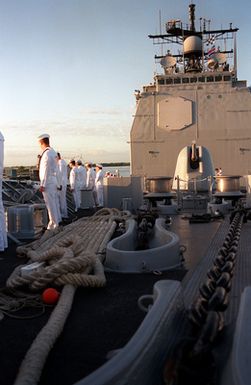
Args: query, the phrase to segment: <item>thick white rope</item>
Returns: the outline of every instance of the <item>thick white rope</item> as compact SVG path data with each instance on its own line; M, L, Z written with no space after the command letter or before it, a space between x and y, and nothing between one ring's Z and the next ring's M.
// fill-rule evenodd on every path
M47 357L56 340L62 331L66 320L70 312L76 288L71 285L65 285L62 292L58 303L51 315L49 320L45 326L36 337L26 355L19 369L14 385L33 385L37 384L40 378L44 364L45 364Z
M117 210L110 210L104 209L99 212L100 214L87 219L85 218L68 225L66 231L56 232L53 237L46 238L44 242L36 241L20 250L20 255L28 256L34 260L48 260L52 256L57 261L59 269L60 274L53 282L64 286L59 301L50 317L49 321L37 336L26 355L21 365L16 379L14 385L36 385L40 378L44 364L49 353L57 338L60 334L71 308L75 292L77 286L84 286L101 287L105 285L106 281L104 270L101 260L107 243L111 238L116 226L116 221L124 219L122 214ZM68 266L73 259L82 262L81 273L71 272ZM16 271L8 280L11 287L13 280L20 279L20 273L16 278ZM66 283L74 276L74 285ZM66 267L67 273L62 273L61 266ZM57 270L57 266L50 272L51 276ZM90 263L86 261L87 255L90 259ZM93 268L93 274L90 273Z

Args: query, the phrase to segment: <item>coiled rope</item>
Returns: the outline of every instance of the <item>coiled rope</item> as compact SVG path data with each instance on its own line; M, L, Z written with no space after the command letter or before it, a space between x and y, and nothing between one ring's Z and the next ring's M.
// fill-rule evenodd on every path
M16 379L14 385L36 385L41 375L43 367L47 357L57 338L60 334L71 308L76 288L80 286L102 287L106 284L106 280L102 263L106 245L111 238L114 232L118 221L120 222L125 219L129 214L125 212L121 212L115 209L102 209L93 216L86 218L82 218L65 227L62 231L54 231L46 232L41 238L27 245L18 247L17 252L19 256L26 256L32 261L45 261L47 265L37 272L32 273L27 277L22 277L20 273L21 266L16 268L7 281L7 287L12 288L27 285L33 290L41 289L47 286L51 283L58 285L64 285L60 298L50 317L48 322L35 339L25 357L21 365Z

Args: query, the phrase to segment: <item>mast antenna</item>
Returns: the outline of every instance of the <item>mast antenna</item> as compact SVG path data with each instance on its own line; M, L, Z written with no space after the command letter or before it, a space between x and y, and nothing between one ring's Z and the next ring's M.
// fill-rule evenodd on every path
M190 25L190 29L191 31L195 31L195 4L191 3L189 6L189 13Z
M161 36L162 34L162 21L161 10L159 10L159 32ZM163 57L163 44L161 44L161 54Z

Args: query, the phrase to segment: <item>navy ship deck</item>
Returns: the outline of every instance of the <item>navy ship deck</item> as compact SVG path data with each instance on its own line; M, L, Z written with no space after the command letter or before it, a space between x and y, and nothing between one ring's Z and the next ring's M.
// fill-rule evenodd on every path
M41 378L39 385L60 383L62 385L70 385L81 379L106 362L108 353L124 346L132 336L142 321L145 315L137 306L137 300L141 295L151 293L153 285L156 281L164 279L178 280L182 282L185 307L188 308L198 293L199 287L206 278L206 274L219 250L222 245L230 224L229 217L206 223L191 223L181 215L173 217L172 231L178 232L182 244L186 247L184 268L166 272L160 275L150 274L132 274L106 273L107 279L107 285L104 289L79 288L75 296L72 310L61 335L50 353ZM40 316L32 319L14 318L6 316L1 320L0 330L1 338L1 370L5 385L13 384L21 361L33 340L49 318L52 308L47 306L44 313ZM224 315L228 331L233 329L238 311L241 293L246 286L251 285L251 262L249 257L251 249L249 238L251 224L248 222L243 224L238 248L236 265L232 281L231 298L229 306ZM16 246L12 244L1 256L0 282L2 287L15 266L21 262L16 257L15 250ZM185 316L180 325L180 336L187 336L187 320ZM228 337L228 345L225 344L223 358L227 356L232 339ZM35 313L39 313L41 309L37 309Z

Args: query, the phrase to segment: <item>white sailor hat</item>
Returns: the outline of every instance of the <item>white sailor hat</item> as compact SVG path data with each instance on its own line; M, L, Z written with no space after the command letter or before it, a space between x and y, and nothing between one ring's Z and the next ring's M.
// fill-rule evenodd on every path
M102 164L98 163L97 162L96 167L103 168Z
M42 133L39 137L38 135L38 140L41 140L46 138L50 138L50 135L45 133L43 135Z

